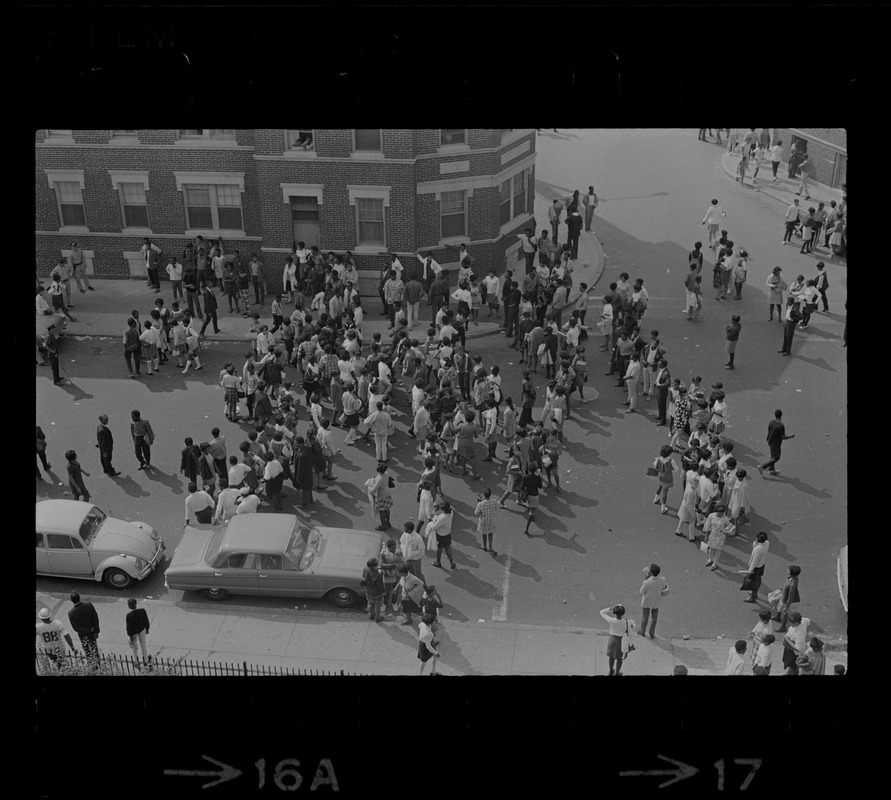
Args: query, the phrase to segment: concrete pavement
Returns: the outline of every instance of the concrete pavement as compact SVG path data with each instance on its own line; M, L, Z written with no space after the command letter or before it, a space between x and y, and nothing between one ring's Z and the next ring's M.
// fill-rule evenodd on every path
M358 612L308 612L299 610L300 602L296 598L294 614L259 613L257 609L222 603L211 608L201 603L143 600L151 625L147 649L156 658L178 658L294 669L362 674L411 675L418 673L417 626L402 626L399 618L375 624ZM441 618L439 671L447 675L607 675L608 664L605 652L608 634L606 630L450 620L444 613ZM651 639L636 635L632 637L636 649L622 667L626 675L670 675L677 664L684 664L692 676L722 674L734 637L706 639ZM131 655L125 632L126 598L81 595L95 604L100 620L99 647L103 653ZM36 611L47 606L68 628L67 613L72 605L67 597L37 592ZM847 665L846 650L827 650L827 674L838 663ZM780 674L781 644L774 644L774 674Z

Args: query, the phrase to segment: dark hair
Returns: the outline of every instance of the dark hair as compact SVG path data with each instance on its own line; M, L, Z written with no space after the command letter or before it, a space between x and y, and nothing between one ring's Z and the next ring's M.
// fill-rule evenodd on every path
M127 604L130 609L135 609L137 606L137 602L136 598L130 598L128 599Z
M734 646L737 653L741 654L745 652L747 648L747 644L745 640L739 639L741 640L737 640Z
M764 622L769 622L772 618L772 612L768 609L764 609L759 612L759 619Z
M776 637L770 633L766 633L768 634L763 635L761 640L763 644L768 646L772 644L776 641Z
M801 571L800 566L796 565L791 565L788 570L789 575L796 576L800 575Z
M76 604L80 602L80 596L78 592L76 591L72 591L69 596L72 603Z
M661 572L661 567L656 564L651 564L649 569L651 576L658 576Z
M672 675L675 676L684 676L688 675L688 670L686 666L682 664L678 664L674 667Z
M768 540L768 535L766 532L760 531L756 536L756 540L759 542L764 542Z

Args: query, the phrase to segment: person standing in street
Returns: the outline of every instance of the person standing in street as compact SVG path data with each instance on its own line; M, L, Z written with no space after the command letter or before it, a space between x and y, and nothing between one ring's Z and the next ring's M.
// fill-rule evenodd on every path
M564 204L559 198L555 198L552 203L548 208L548 220L552 230L552 243L555 248L559 246L558 237L558 231L562 213L564 209Z
M212 320L215 334L220 334L217 317L217 302L216 297L208 285L205 285L203 294L204 300L204 312L205 316L203 324L198 334L204 336L206 329Z
M775 418L769 423L767 437L771 458L764 464L757 467L760 473L763 475L763 470L768 468L770 475L776 475L775 464L780 460L781 452L782 442L789 439L794 438L795 434L789 435L785 435L785 427L782 421L783 412L778 409L775 412Z
M525 228L523 234L518 234L516 238L520 239L525 260L525 275L534 271L534 260L537 247L536 241L534 237L532 228Z
M112 467L113 441L113 436L108 425L109 420L107 415L103 414L98 417L100 423L97 427L97 444L96 446L99 450L100 462L105 473L110 476L114 477L121 474Z
M797 565L788 566L787 578L782 588L778 591L779 597L772 592L775 612L773 619L780 625L775 629L776 633L785 631L794 613L792 610L795 604L800 602L799 584L801 571L801 567Z
M726 509L722 503L715 504L715 510L708 517L703 526L703 531L706 537L707 554L708 560L704 566L710 567L710 571L715 571L719 569L719 560L726 539L726 535L732 524L725 514Z
M628 413L637 413L637 387L640 375L640 364L638 351L630 352L627 368L623 378L628 394L628 400L623 404L629 406Z
M735 292L734 300L741 300L742 288L747 279L748 254L745 249L741 249L736 260L732 270L732 280L734 284Z
M735 369L734 362L735 356L735 352L741 329L740 315L733 315L731 322L725 329L726 333L725 351L728 353L729 360L725 367L727 369Z
M777 183L779 180L777 176L778 170L783 158L784 151L782 145L783 144L782 140L778 140L775 145L771 148L770 155L773 176L772 181Z
M383 575L379 568L379 562L377 558L372 558L368 560L362 576L362 582L365 592L369 617L373 622L381 622L381 608L384 592L384 582Z
M151 456L151 446L154 441L154 434L149 422L141 417L141 413L137 410L131 411L131 435L133 439L136 456L140 463L138 469L147 469L151 468L150 458Z
M568 237L567 241L571 248L571 258L574 260L578 259L578 248L580 235L583 225L583 220L578 211L574 210L567 219L566 223L568 231Z
M672 381L670 373L668 369L668 361L662 357L658 362L653 381L655 389L655 397L657 404L657 426L665 426L667 423L667 404L669 389Z
M791 355L791 351L792 343L796 329L803 316L799 310L799 305L796 301L795 297L790 295L787 299L786 303L786 307L783 313L783 342L782 349L777 352L785 356Z
M782 659L786 676L796 676L800 674L800 670L798 660L806 654L807 646L807 629L812 621L808 618L803 618L801 614L796 611L788 615L788 621L789 627L783 639L783 654Z
M59 370L60 369L59 348L57 333L57 327L55 323L51 323L47 329L47 334L44 342L44 346L47 352L52 372L54 385L64 385L67 381L61 377Z
M95 608L91 602L82 602L79 593L75 591L69 595L73 606L68 612L69 623L79 638L85 655L92 659L98 667L99 652L96 640L100 632L99 618Z
M788 287L781 275L781 267L775 266L765 282L768 289L769 321L773 320L774 307L776 307L778 321L782 324L783 293Z
M211 494L204 490L199 490L196 482L190 482L188 485L188 494L184 501L184 526L189 525L193 514L197 523L202 524L209 524L212 522L215 508L215 504Z
M37 424L36 429L36 452L42 464L44 471L48 473L51 467L46 457L46 437L41 427ZM37 479L42 480L39 469L37 469Z
M183 265L176 261L175 257L172 255L168 257L168 262L166 269L171 283L174 302L179 295L180 300L184 300L183 289Z
M71 651L75 653L75 648L71 637L60 620L52 618L52 614L49 608L43 607L38 614L39 621L36 625L36 642L37 652L46 655L58 667L66 653L65 642Z
M486 488L482 495L477 495L478 502L474 510L474 514L478 519L477 532L481 535L482 541L481 549L488 552L493 556L497 554L491 546L495 530L495 522L497 513L498 501L491 497L491 489Z
M782 244L791 243L791 239L794 232L799 223L802 210L799 205L799 200L795 198L787 208L784 215L784 220L785 230Z
M394 608L394 593L398 584L399 578L397 567L404 562L401 552L397 548L397 542L393 539L388 539L382 547L379 559L379 567L383 577L383 601L385 605L385 617L392 617Z
M707 225L709 240L709 247L712 247L714 242L718 237L719 226L721 221L726 215L719 204L717 199L712 199L710 205L705 214L701 224Z
M747 641L740 639L730 648L729 652L727 665L723 674L726 675L743 675L745 670L746 662L744 655L747 649Z
M609 665L609 676L618 676L622 674L621 669L624 658L628 651L628 640L631 630L636 628L634 621L624 618L625 610L624 605L619 604L601 610L600 615L609 625L610 634L607 647L607 654Z
M436 670L437 660L441 655L438 649L439 642L434 639L434 632L433 630L434 618L427 614L424 614L419 625L419 646L418 657L421 662L420 664L419 675L423 675L426 669L427 663L431 662L431 676L440 675Z
M800 174L800 182L796 195L800 197L803 191L805 195L805 200L810 200L808 182L810 178L812 167L808 154L806 152L798 167Z
M752 545L752 550L745 574L752 577L746 579L749 583L749 597L744 599L744 602L751 603L756 603L758 591L760 587L765 568L767 554L769 550L768 534L762 531L757 534L756 539Z
M542 480L538 473L539 471L538 466L534 463L530 463L526 474L523 479L522 489L525 499L521 504L526 506L526 522L524 534L528 536L530 527L535 515L535 509L539 507L540 503L540 499L539 494L542 487Z
M594 191L593 186L589 186L588 193L583 196L582 201L585 211L585 215L584 228L585 232L591 232L591 228L593 219L594 212L599 202L597 195Z
M404 531L399 541L400 549L402 553L404 562L408 567L411 572L423 581L425 580L423 575L422 568L423 559L426 549L424 541L420 534L416 531L414 522L408 521L404 523Z
M796 659L796 663L799 669L799 675L826 675L826 661L823 652L823 641L816 637L812 637L808 643L805 653Z
M75 500L82 500L89 503L90 495L83 482L83 475L91 475L83 471L77 459L75 450L69 450L64 454L67 461L68 483Z
M95 290L90 284L86 270L86 263L84 254L78 243L74 242L68 258L68 262L70 266L72 274L80 292L85 293L83 286L84 284L90 292Z
M642 620L639 632L641 636L646 635L649 620L649 635L651 639L655 639L655 630L662 598L669 594L669 588L665 578L661 576L661 567L655 563L643 569L645 577L640 588L642 615Z
M142 650L142 663L146 663L152 659L147 653L146 636L151 628L147 613L144 608L137 608L137 598L129 598L127 602L130 610L127 614L125 622L127 635L134 659L138 659L138 648Z
M822 310L825 314L829 312L829 307L827 294L828 290L828 276L825 270L825 263L821 261L816 264L817 274L815 278L815 285L819 293L822 300Z
M427 527L428 536L432 534L435 535L436 551L434 566L442 568L441 559L444 551L448 558L452 569L458 568L453 556L451 533L453 514L449 501L442 501L437 506L436 513Z

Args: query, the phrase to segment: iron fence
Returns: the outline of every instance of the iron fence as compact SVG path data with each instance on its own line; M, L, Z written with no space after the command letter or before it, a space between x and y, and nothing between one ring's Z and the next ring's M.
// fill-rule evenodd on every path
M36 653L36 673L42 676L107 675L116 676L148 676L153 675L176 676L324 676L347 675L345 671L330 671L250 664L246 662L235 663L208 661L198 659L151 657L144 663L135 657L112 654L101 654L93 658L82 653L70 654L54 659L42 653Z

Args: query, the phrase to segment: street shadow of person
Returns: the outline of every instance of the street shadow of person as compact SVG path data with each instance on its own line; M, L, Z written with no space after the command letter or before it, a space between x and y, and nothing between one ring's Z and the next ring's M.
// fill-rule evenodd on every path
M456 570L445 577L445 584L459 588L475 596L483 599L492 600L500 599L500 593L493 585L479 579L471 572L467 570Z
M66 484L59 485L58 477L51 472L46 473L50 478L50 480L37 481L37 495L45 499L63 499L66 495L71 496L70 490Z
M797 490L821 499L827 500L832 498L832 495L824 489L818 489L804 482L797 478L792 478L781 474L774 476L765 475L765 481L769 481L779 483L784 483Z
M449 620L459 622L469 622L470 620L465 614L456 607L448 603L444 603L443 607L439 613L440 618L446 616Z
M333 487L325 493L329 498L332 505L348 513L355 515L362 514L363 506L359 501L365 500L364 506L368 506L367 501L367 496L362 495L358 498L353 498L343 492L332 491L332 489L339 488L343 488L338 485Z
M564 457L569 456L577 463L590 466L603 467L608 467L610 464L599 457L599 452L597 449L588 447L573 447L565 449Z
M180 479L178 475L164 473L153 466L143 471L144 475L150 480L161 483L171 489L174 494L183 494L184 490Z
M541 575L529 564L527 564L512 556L509 568L510 573L519 577L532 579L538 583L542 580ZM494 557L494 560L505 567L508 556L502 553Z
M73 379L68 377L63 373L63 377L67 378L66 382L58 387L59 388L71 396L72 401L79 402L86 400L93 399L95 396L86 392L73 383Z
M443 626L439 626L438 637L440 643L437 649L441 654L440 664L459 670L464 675L482 675L483 673L474 667L463 654L459 646L449 635Z
M805 357L800 354L800 351L793 351L792 358L799 360L812 365L829 372L837 372L837 370L829 365L823 358L814 359Z
M117 486L123 490L129 496L138 498L151 496L149 492L144 490L135 480L128 475L121 475L112 479ZM179 493L183 493L181 489Z

